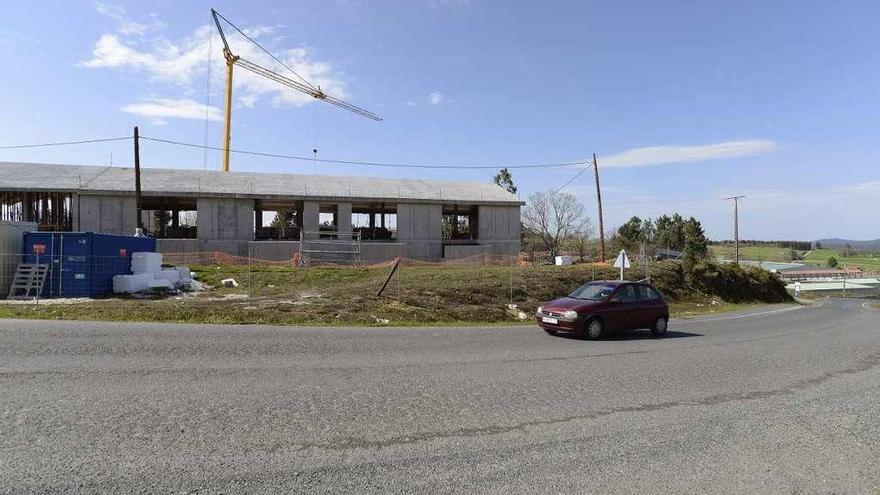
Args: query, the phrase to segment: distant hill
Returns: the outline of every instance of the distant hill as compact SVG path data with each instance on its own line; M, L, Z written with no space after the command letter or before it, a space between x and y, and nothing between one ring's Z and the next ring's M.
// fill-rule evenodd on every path
M838 249L846 247L849 243L854 250L880 250L880 239L870 240L852 240L836 238L829 238L827 239L821 239L814 242L821 243L822 247L827 248L833 248Z

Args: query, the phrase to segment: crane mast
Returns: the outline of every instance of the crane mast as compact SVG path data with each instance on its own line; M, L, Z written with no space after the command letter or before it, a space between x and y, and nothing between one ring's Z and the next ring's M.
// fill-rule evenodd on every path
M233 68L237 65L253 73L279 83L317 99L334 105L366 118L377 121L382 121L380 117L369 111L343 100L324 93L319 86L315 87L304 80L300 82L287 77L232 53L220 22L221 18L251 41L257 44L233 24L215 10L211 9L212 16L223 43L223 53L227 69L226 73L223 151L223 171L228 172L230 168L231 120L233 77ZM268 54L274 58L274 55Z

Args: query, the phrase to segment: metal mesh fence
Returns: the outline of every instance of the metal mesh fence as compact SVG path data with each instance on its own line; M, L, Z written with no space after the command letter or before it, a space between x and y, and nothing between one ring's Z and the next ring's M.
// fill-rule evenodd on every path
M619 270L608 265L577 263L571 267L548 266L547 262L530 262L527 254L512 256L482 254L458 259L433 262L406 258L399 258L377 263L366 263L356 260L304 263L298 252L286 260L268 260L253 256L238 256L219 252L165 253L162 260L165 268L186 267L205 290L199 293L209 298L255 300L264 305L291 304L291 311L300 309L297 304L319 299L330 305L335 302L345 305L352 301L356 304L364 300L396 300L403 306L430 310L443 304L528 311L537 302L558 297L566 290L592 280L618 279ZM130 297L125 295L115 296L112 291L114 275L131 274L131 256L111 256L101 257L0 254L0 300L7 297L20 266L30 264L45 265L47 272L39 290L28 299ZM680 261L652 261L647 258L633 260L624 277L630 280L649 280L662 289L687 288ZM864 295L877 297L879 289L857 291L857 286L846 287L850 296ZM169 292L156 290L156 298Z

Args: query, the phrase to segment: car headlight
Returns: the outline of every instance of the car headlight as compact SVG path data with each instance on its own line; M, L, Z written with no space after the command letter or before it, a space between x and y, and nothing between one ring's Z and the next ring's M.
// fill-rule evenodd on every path
M539 313L543 313L543 307L541 306L539 306L536 311Z
M566 318L572 319L576 319L578 317L578 313L575 311L565 311L562 316Z

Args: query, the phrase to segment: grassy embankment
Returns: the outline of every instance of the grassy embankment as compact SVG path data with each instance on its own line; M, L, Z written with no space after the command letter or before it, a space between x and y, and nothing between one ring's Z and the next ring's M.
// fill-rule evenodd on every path
M328 268L299 269L254 267L249 276L247 267L196 267L197 278L215 288L199 294L153 300L123 298L67 303L0 303L0 317L16 318L254 324L353 325L402 325L515 323L520 310L530 316L541 302L564 295L594 276L598 279L616 278L616 270L601 266L577 265L567 267L545 266L521 267L497 266L439 267L402 267L381 298L375 294L387 275L388 269ZM669 299L674 317L739 309L746 304L784 302L791 301L782 284L764 271L711 264L696 270L692 276L685 276L679 263L661 262L652 266L652 280ZM237 287L223 287L219 280L232 276L241 284ZM506 307L512 300L518 310Z

